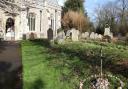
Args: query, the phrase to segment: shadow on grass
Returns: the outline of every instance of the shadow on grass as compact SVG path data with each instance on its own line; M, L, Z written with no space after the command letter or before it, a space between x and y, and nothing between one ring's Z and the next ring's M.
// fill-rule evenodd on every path
M0 53L2 53L6 48L5 47L5 43L0 41Z
M44 86L44 82L39 78L33 82L31 88L32 89L45 89Z
M38 39L34 40L29 40L35 44L33 45L38 45L43 46L48 48L52 47L50 45L50 41L47 39Z
M41 78L37 78L33 81L24 81L24 88L22 89L45 89L45 85Z
M55 48L50 46L50 42L49 41L45 39L46 40L40 39L42 40L33 40L32 42L36 45L40 45L50 49L50 53L51 51L53 54L60 53L62 52L66 54L71 58L73 58L75 56L79 57L81 60L81 61L89 63L92 67L93 68L95 69L96 66L100 67L100 48L99 50L99 54L97 49L94 53L93 50L87 51L86 50L84 51L76 50L68 49L65 47L55 47ZM114 62L116 58L119 58L115 55L104 55L103 60L104 60L103 63L103 68L106 70L110 71L115 74L119 74L125 77L126 78L128 78L128 66L122 65L124 64L120 65L119 65ZM79 68L78 69L79 71Z
M23 89L22 86L22 68L20 67L12 70L10 69L12 65L11 63L5 62L0 62L0 88L3 89Z

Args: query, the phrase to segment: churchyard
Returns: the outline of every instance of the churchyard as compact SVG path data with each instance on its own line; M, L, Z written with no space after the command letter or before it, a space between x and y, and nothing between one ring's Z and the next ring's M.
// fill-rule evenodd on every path
M99 2L101 0L95 0L98 7L93 6L93 0L63 0L63 6L59 6L58 0L1 0L0 3L0 41L0 89L128 89L128 17L128 5L127 0L114 0L103 2ZM101 3L100 8L98 3ZM90 10L92 11L90 15ZM92 10L92 8L96 8Z
M49 37L51 39L37 39L33 38L29 40L23 41L21 41L22 46L23 68L24 69L23 76L23 84L24 84L23 88L26 89L43 89L41 88L48 89L127 89L128 87L128 53L127 36L125 37L114 36L110 29L110 27L105 27L104 30L104 34L99 34L95 32L87 32L89 31L81 32L74 28L68 30L62 29L57 33L57 37L52 39Z
M80 89L80 81L84 81L82 88L83 89L93 89L89 87L91 87L92 81L96 78L91 77L100 74L100 51L101 45L103 48L103 76L107 75L106 79L107 78L110 84L109 85L110 89L116 89L121 86L120 83L120 79L123 83L123 89L127 89L128 87L128 70L128 59L127 61L128 55L128 46L123 43L112 43L97 41L92 40L88 40L76 42L66 42L59 44L54 44L45 39L36 39L38 40L33 40L29 41L29 40L21 42L22 46L22 54L23 60L22 58L23 66L23 89L74 89Z

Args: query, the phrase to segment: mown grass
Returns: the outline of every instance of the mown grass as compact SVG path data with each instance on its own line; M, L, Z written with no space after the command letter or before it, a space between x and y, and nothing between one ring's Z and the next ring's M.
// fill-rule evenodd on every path
M23 89L78 89L79 87L79 82L81 79L85 79L94 74L99 74L100 72L100 51L101 45L100 43L88 42L80 43L82 42L68 43L58 45L54 44L50 45L50 43L46 40L36 40L34 41L23 41L22 43L23 71L23 79L24 85ZM103 44L102 43L103 49L103 53L104 64L103 62L104 73L112 74L119 77L120 78L125 82L128 82L127 77L128 79L128 72L127 70L123 71L119 70L119 71L115 68L118 68L117 62L124 60L128 60L128 46L118 45L107 43ZM84 87L85 89L89 89L89 83L88 79L85 83ZM111 87L113 87L112 89L114 89L115 86L114 86L116 81L113 79L109 79L112 83ZM126 84L126 89L127 89L127 83ZM120 66L123 67L123 66L124 65Z

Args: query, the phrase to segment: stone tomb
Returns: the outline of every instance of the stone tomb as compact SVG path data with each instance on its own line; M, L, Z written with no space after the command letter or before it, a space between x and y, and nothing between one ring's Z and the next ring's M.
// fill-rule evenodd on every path
M113 34L110 30L110 27L106 28L105 27L104 36L111 36L109 37L113 38Z

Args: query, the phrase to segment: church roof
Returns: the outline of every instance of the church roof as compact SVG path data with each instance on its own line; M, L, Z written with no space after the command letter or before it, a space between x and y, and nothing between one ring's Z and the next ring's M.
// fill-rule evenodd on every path
M59 5L57 0L46 0L48 4L58 6Z
M45 2L49 5L52 6L59 6L58 1L59 0L24 0L32 4L35 3L37 5L35 6L40 5L42 6Z

